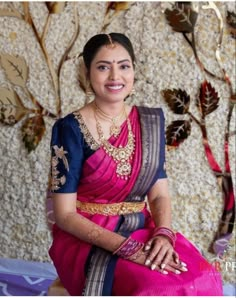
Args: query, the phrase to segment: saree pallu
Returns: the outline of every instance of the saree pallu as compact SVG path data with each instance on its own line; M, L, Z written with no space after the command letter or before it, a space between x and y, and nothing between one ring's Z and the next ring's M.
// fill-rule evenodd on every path
M184 272L179 275L172 273L164 275L147 267L120 258L105 250L87 243L63 231L54 224L53 235L53 242L49 252L62 283L71 295L98 296L112 295L117 296L145 296L208 295L222 295L222 286L220 274L204 259L196 248L186 238L177 232L176 249L182 261L188 264L188 272ZM132 173L128 180L118 178L115 172L116 164L105 152L101 147L84 162L81 179L78 188L77 197L79 201L105 204L121 202L139 202L144 201L146 195L156 180L162 178L163 157L161 151L165 145L163 136L164 126L164 117L161 109L140 108L133 107L129 117L136 142L135 150L132 161ZM143 211L124 215L107 216L99 214L93 215L77 210L80 214L103 227L127 237L130 235L141 242L145 242L151 237L154 227L154 223L146 206ZM126 123L124 123L118 139L113 138L109 140L114 146L125 145L127 141L128 131Z

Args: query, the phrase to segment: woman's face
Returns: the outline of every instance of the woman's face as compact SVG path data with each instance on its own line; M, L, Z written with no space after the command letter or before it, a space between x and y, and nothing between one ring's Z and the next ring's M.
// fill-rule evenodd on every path
M124 47L117 43L115 43L115 47L103 46L97 53L92 61L90 68L90 72L89 77L92 87L95 93L95 99L98 100L113 102L122 101L130 94L133 87L134 79L134 73L133 64L130 55Z

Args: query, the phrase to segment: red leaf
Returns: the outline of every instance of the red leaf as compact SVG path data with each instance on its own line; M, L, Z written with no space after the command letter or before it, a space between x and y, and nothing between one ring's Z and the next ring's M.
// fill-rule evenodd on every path
M188 112L190 103L190 97L186 92L185 90L178 89L169 90L171 89L167 89L162 91L162 94L170 109L176 114L185 114Z
M219 100L218 94L209 82L205 80L202 84L201 84L199 97L197 101L197 106L202 116L202 118L205 118L205 116L216 110L218 106Z
M166 133L166 141L167 145L173 147L177 147L190 135L191 131L191 125L190 121L184 120L175 120L177 121L173 121L167 128Z
M189 33L193 32L194 27L197 19L198 13L192 9L190 5L186 3L177 3L174 9L173 10L167 9L165 10L165 14L170 26L172 27L174 31L179 32L185 33Z

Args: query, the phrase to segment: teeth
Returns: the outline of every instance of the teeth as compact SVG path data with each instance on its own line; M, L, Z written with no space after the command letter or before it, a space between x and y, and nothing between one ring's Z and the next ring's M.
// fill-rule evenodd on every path
M114 86L107 86L108 88L114 90L118 90L122 88L124 86L122 85L118 85Z

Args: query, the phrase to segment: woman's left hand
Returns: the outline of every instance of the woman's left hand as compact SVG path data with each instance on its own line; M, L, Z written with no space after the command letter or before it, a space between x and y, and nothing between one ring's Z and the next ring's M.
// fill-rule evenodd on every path
M169 273L166 270L173 272L177 274L181 273L181 271L187 271L186 264L181 263L178 255L175 251L173 247L166 236L156 236L152 238L145 244L144 249L147 253L147 257L146 260L145 265L150 266L152 270L157 270L165 274Z

